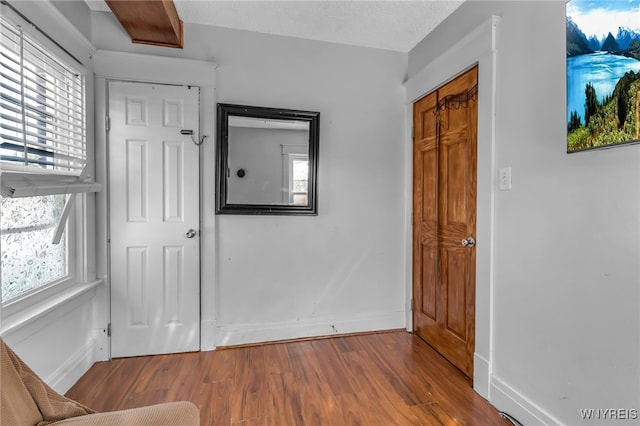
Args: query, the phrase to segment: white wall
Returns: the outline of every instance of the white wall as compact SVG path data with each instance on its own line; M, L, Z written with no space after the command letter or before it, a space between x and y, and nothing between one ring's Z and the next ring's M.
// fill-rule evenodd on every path
M58 392L64 393L100 358L97 342L102 340L101 331L95 329L95 321L94 312L100 299L96 297L96 289L92 288L46 312L40 312L36 318L20 323L19 327L7 327L6 320L3 324L2 337L11 348L44 380Z
M216 97L219 102L320 111L319 212L317 217L238 216L228 215L215 217L216 239L203 244L215 244L215 250L203 250L203 287L215 286L217 294L216 306L217 344L222 345L314 335L405 327L403 216L405 201L403 191L404 96L401 84L406 68L407 54L195 25L185 26L185 49L175 50L132 44L111 15L93 12L93 41L97 48L213 60L218 64ZM213 196L213 182L207 179L203 193L206 197ZM210 150L204 164L215 165ZM205 222L213 217L213 210L205 212Z
M579 418L578 410L582 408L640 408L640 145L566 155L565 70L565 2L475 1L463 4L434 32L411 51L409 57L409 77L414 76L440 56L446 49L493 15L502 17L497 28L495 167L511 166L513 171L513 190L493 192L495 219L492 235L494 239L492 294L477 295L492 304L490 400L500 409L510 412L526 424L592 424ZM615 424L637 424L639 420L619 421Z
M81 32L84 38L90 39L91 35L91 10L87 4L83 1L73 0L51 0L51 4L57 8L73 26L76 29Z

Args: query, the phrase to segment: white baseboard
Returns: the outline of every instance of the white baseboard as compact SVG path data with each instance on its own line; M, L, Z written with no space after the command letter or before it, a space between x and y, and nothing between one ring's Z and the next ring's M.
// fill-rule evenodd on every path
M474 365L473 367L474 371L473 384L474 390L484 398L489 400L490 392L490 365L487 359L477 353L474 353Z
M95 329L93 332L93 339L95 339L95 361L108 361L110 358L110 339L106 328L99 329Z
M96 343L94 339L90 339L87 343L48 377L45 381L57 392L61 394L66 393L95 362L96 348Z
M272 323L255 323L224 325L219 325L216 330L216 346L228 346L263 342L332 335L405 328L406 324L406 318L405 311L392 311L346 316L328 316L296 321Z
M499 410L509 414L515 418L524 425L563 425L560 421L549 414L540 407L503 381L495 376L491 376L490 402Z
M201 332L201 351L210 351L216 349L216 342L215 338L216 334L216 320L202 320L200 334Z

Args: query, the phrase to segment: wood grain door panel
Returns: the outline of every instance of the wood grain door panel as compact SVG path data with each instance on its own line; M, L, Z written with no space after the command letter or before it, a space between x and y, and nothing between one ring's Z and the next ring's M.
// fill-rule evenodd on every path
M476 214L477 100L477 96L465 96L477 89L477 67L466 72L449 83L414 103L414 217L413 250L414 330L470 378L473 374L473 355L475 339L475 248L462 245L462 241L470 236L475 238Z

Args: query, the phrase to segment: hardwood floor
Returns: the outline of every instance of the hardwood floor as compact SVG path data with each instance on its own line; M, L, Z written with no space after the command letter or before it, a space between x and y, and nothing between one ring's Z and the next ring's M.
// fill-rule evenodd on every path
M500 418L495 408L473 391L463 375L419 338L403 331L371 334L223 349L207 352L125 358L96 363L68 392L68 396L98 411L108 411L179 400L190 400L199 407L202 425L502 425L511 424Z

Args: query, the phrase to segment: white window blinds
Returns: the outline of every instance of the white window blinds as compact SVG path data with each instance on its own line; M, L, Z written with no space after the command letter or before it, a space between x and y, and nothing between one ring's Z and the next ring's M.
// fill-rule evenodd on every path
M87 161L86 142L84 76L71 68L42 48L16 25L2 19L0 38L0 138L0 160L5 166L9 163L49 170L53 173L60 172L79 175Z

